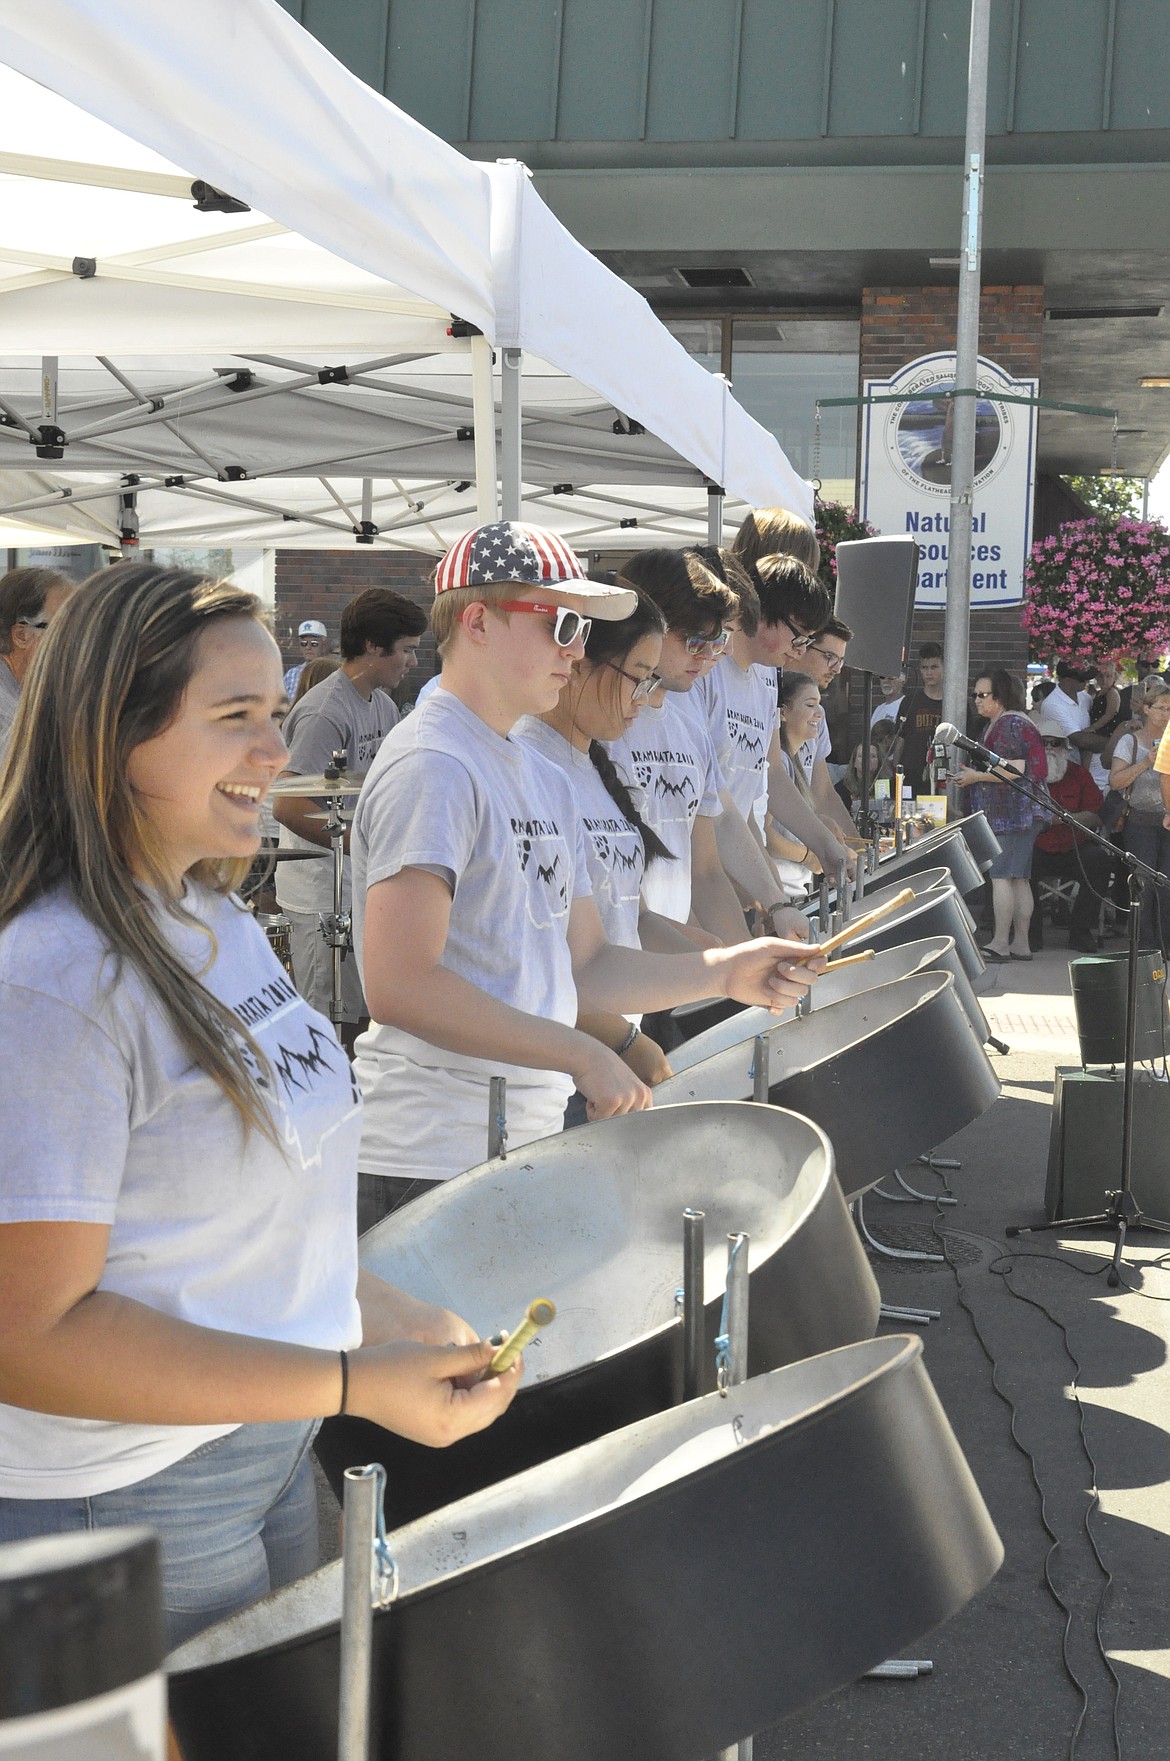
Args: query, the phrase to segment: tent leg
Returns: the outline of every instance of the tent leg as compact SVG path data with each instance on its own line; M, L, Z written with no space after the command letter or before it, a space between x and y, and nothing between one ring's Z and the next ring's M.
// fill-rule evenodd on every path
M708 500L707 541L710 546L720 546L722 542L724 495L723 488L709 485L707 491Z
M492 349L486 337L472 336L471 349L477 514L479 524L493 523L499 518L499 495L497 475L496 416Z
M501 465L502 517L506 520L519 520L521 516L521 389L522 350L514 348L504 348L501 352Z

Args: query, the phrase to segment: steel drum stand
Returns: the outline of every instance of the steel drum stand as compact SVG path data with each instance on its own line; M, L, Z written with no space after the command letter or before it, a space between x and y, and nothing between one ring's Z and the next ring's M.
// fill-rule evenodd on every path
M345 822L343 816L343 795L327 796L328 816L326 827L333 853L333 910L320 914L320 932L331 951L330 1019L341 1038L340 1030L343 1019L342 984L342 964L346 954L352 951L352 915L344 910L344 854ZM342 751L333 753L332 763L323 774L327 777L341 776L347 766L347 753Z
M727 1235L728 1253L727 1275L720 1329L716 1342L717 1389L725 1397L731 1389L747 1380L749 1324L749 1266L750 1236L741 1232ZM754 1737L749 1736L717 1753L714 1761L753 1761Z
M397 1593L397 1569L387 1543L384 1521L385 1468L380 1464L346 1468L344 1475L343 1585L340 1630L340 1670L337 1761L368 1761L369 1753L373 1610L389 1608Z

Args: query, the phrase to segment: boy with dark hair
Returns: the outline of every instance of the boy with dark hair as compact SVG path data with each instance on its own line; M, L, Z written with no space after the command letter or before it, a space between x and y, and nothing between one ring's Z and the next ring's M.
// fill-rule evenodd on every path
M419 640L426 628L426 614L412 601L386 588L364 590L344 607L340 628L341 667L330 677L308 690L287 716L282 731L290 753L285 775L321 775L336 752L345 751L347 770L359 776L368 771L385 736L399 720L398 710L390 695L414 664ZM334 910L332 863L305 859L278 864L275 897L290 924L294 976L303 997L323 1014L331 1014L332 955L322 933L321 914ZM273 812L281 827L280 848L305 851L330 847L328 833L318 814L323 803L320 798L284 795L274 799ZM343 1020L352 1027L367 1015L356 961L350 954L343 962ZM347 858L343 910L350 909L349 862Z
M840 703L836 694L840 689L847 647L854 631L842 620L833 615L806 651L803 667L821 692L822 715L816 736L801 747L798 756L819 815L840 838L856 835L856 826L837 792L829 766L833 744L830 717L839 727Z
M614 1051L575 1027L578 1013L661 1010L712 993L781 1007L806 989L808 950L773 940L686 954L657 955L609 945L590 892L581 826L569 778L532 745L510 737L521 717L550 712L583 653L590 617L624 618L635 604L630 590L589 580L565 542L540 528L499 521L466 535L436 568L435 632L443 657L442 683L384 742L359 799L354 823L355 937L373 1020L358 1042L355 1068L366 1099L360 1182L368 1220L429 1182L449 1177L484 1159L490 1076L508 1078L508 1133L512 1148L558 1130L574 1082L595 1118L649 1106L652 1095Z
M926 768L937 727L942 717L943 682L943 650L937 642L925 642L919 649L920 686L904 697L898 721L898 735L891 749L890 767L901 763L904 773L906 787L916 795L927 792Z

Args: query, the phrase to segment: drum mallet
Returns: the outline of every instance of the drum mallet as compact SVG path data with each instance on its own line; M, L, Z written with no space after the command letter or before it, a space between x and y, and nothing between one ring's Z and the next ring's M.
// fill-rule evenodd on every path
M556 1313L555 1305L549 1299L536 1299L529 1305L524 1319L506 1339L495 1335L488 1343L497 1344L498 1348L484 1373L484 1379L501 1374L506 1371L540 1330L552 1322Z
M859 917L810 950L820 954L829 954L872 927L892 912L913 901L916 896L912 887L906 887L898 892L894 897Z

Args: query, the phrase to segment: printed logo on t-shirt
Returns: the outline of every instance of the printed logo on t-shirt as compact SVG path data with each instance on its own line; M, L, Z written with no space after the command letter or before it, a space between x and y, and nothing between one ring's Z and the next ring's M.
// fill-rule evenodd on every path
M568 844L555 822L547 819L522 819L512 816L511 821L520 869L526 884L526 909L530 920L538 929L550 928L568 913L570 898L571 867Z
M350 754L350 769L360 773L367 772L372 765L388 730L384 728L372 733L368 732L357 734L355 741L355 751Z
M729 739L734 753L738 758L742 768L764 769L767 748L770 738L770 726L759 718L729 706L727 710L727 723Z
M632 751L631 757L635 783L642 791L652 823L659 825L685 821L688 826L696 817L700 797L699 772L694 756L685 752L667 748Z
M602 818L583 816L582 824L592 844L598 867L591 871L595 893L602 891L612 904L628 903L639 896L644 867L644 857L641 836L628 820L616 816Z
M233 1012L250 1031L267 1057L280 1090L274 1099L286 1151L297 1160L302 1169L321 1165L323 1146L360 1105L360 1093L348 1059L333 1033L321 1028L288 977L283 973L233 1005ZM261 1088L271 1092L271 1085L242 1038L238 1048ZM348 1090L350 1106L339 1118L338 1100Z

